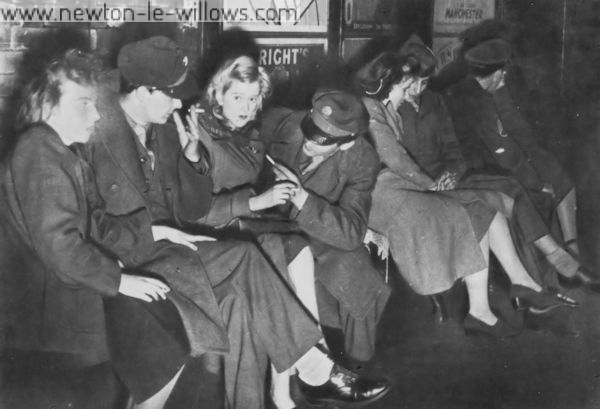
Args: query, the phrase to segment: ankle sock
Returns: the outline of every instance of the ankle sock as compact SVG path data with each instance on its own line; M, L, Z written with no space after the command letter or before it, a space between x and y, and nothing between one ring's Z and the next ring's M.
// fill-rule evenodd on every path
M547 260L551 263L560 274L566 277L573 277L580 266L580 264L564 249L559 247L554 251L546 255Z
M297 406L290 396L290 377L292 370L288 369L281 374L278 373L272 365L271 398L277 409L292 409Z
M328 356L315 347L313 347L296 362L295 366L298 371L299 378L305 383L312 386L318 386L323 384L328 381L333 367L334 363Z

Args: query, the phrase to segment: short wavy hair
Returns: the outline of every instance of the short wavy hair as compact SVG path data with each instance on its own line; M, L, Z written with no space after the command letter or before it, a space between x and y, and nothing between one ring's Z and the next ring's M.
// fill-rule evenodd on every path
M207 88L206 95L211 106L217 107L218 103L215 96L220 93L223 94L230 88L234 80L240 81L246 83L251 83L258 82L260 87L260 92L259 111L262 107L262 103L271 95L272 89L271 81L268 74L264 68L259 66L255 60L248 56L240 56L234 59L230 59L223 63L213 76Z
M58 104L62 95L61 85L66 79L83 86L95 87L98 83L102 71L100 61L91 54L83 52L77 49L70 49L62 56L52 61L43 72L26 85L24 90L22 103L17 114L17 129L22 129L34 123L47 120L51 110Z

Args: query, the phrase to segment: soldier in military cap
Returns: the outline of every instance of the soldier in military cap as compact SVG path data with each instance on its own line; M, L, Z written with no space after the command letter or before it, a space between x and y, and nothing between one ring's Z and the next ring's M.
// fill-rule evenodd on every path
M523 186L541 214L548 221L556 214L567 251L552 241L544 241L538 246L566 283L586 285L596 290L598 282L573 256L578 256L576 221L576 197L573 183L554 156L538 144L534 136L534 131L512 99L505 82L506 71L511 58L511 46L503 39L491 39L471 48L465 55L470 75L447 90L446 100L468 169L482 171L489 174L502 174L512 176Z
M319 90L312 97L312 108L308 111L292 111L280 108L267 111L263 116L261 133L270 145L270 152L277 162L274 167L280 178L290 180L299 187L291 200L292 206L289 213L308 237L316 262L317 291L322 325L341 328L345 335L346 351L351 357L363 361L370 359L374 351L376 326L391 292L372 264L363 244L371 202L371 194L380 165L375 151L362 135L368 130L369 116L360 99L344 92L333 90ZM300 250L291 247L287 249L291 255Z
M204 216L212 206L230 206L231 197L222 196L218 204L213 201L209 161L195 134L186 130L177 112L184 99L200 93L190 72L188 55L170 39L160 36L125 45L119 53L118 66L121 77L121 92L117 95L107 92L99 103L100 118L85 155L96 171L98 189L109 214L124 216L143 210L152 222L140 230L140 237L151 234L156 242L149 246L134 242L128 247L109 248L128 266L159 275L172 286L169 301L178 308L175 312L157 319L142 302L134 302L118 297L107 303L109 338L113 364L138 403L157 391L156 379L174 379L168 384L172 387L181 372L180 383L189 367L190 355L208 357L215 353L224 355L225 388L227 408L264 408L264 386L267 357L280 372L295 366L307 389L316 400L363 402L376 399L387 391L388 383L369 380L342 372L327 355L315 346L323 336L317 324L306 312L291 290L253 243L235 240L217 241L211 237L191 235L186 228L202 229L192 223ZM139 326L156 328L156 336L139 339L128 337ZM167 122L171 116L176 125Z

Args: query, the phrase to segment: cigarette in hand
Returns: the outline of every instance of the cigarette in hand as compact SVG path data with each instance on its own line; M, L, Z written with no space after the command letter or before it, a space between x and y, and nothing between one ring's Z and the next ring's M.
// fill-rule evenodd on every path
M272 157L271 157L267 154L266 153L265 157L269 163L273 164L271 165L276 165L276 164Z

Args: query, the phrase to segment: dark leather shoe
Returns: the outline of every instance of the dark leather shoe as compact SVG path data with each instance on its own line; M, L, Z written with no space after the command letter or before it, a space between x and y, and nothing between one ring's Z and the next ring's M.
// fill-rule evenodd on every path
M594 276L586 267L580 266L573 277L566 277L559 274L559 282L565 287L570 288L583 287L597 293L600 293L600 279Z
M473 335L485 335L500 339L504 338L513 337L519 334L522 330L510 326L505 320L499 317L495 325L490 325L476 318L470 314L468 314L463 323L465 334L470 336Z
M309 404L314 405L328 403L369 403L377 400L385 395L390 390L390 385L388 381L382 380L375 380L362 377L347 370L335 364L332 370L328 381L322 385L316 386L311 386L306 384L299 379L299 384L301 392Z
M560 307L569 307L573 308L579 305L577 302L564 296L560 297L555 294L542 290L537 292L530 288L519 285L512 285L510 291L510 296L513 302L514 307L518 310L530 310L535 313L545 313Z
M432 306L432 312L435 318L435 321L440 324L444 323L448 321L448 311L444 300L441 294L435 294L429 296Z

